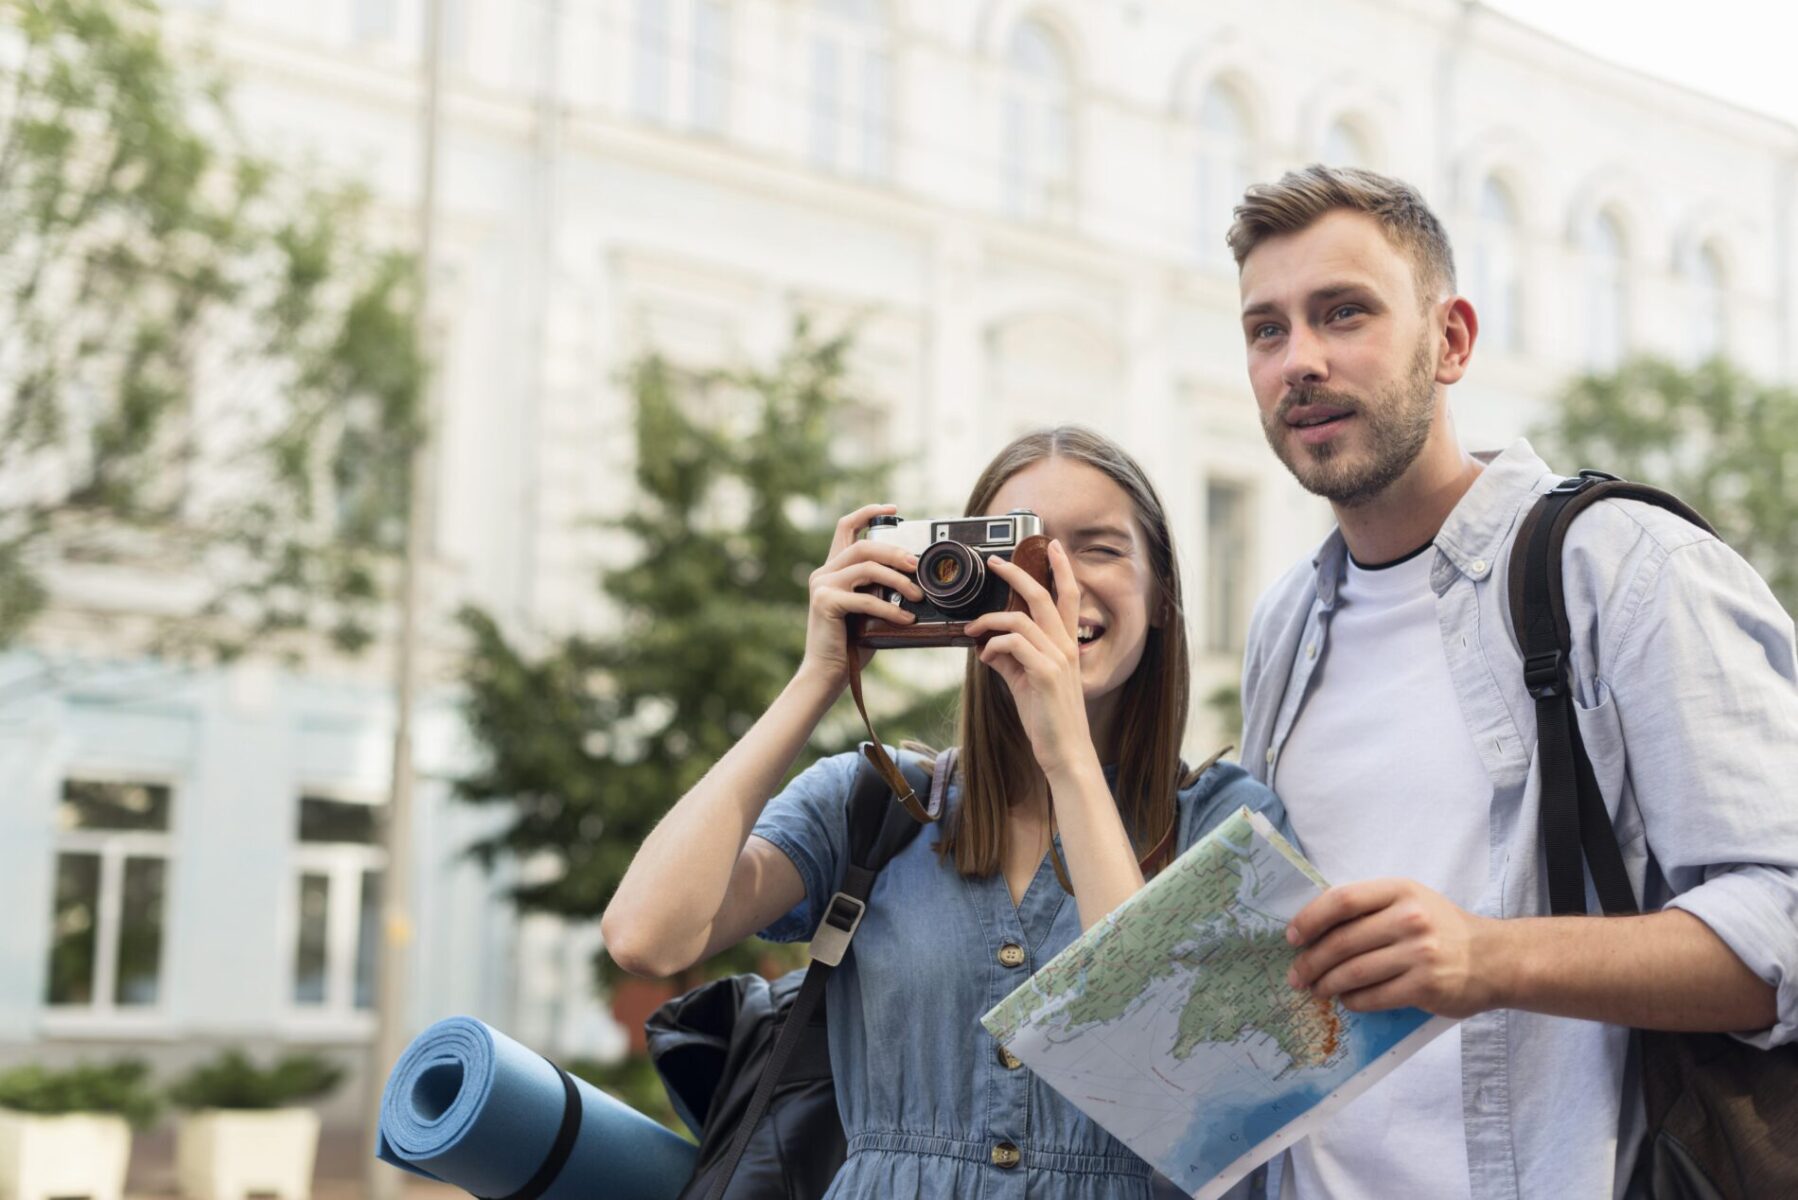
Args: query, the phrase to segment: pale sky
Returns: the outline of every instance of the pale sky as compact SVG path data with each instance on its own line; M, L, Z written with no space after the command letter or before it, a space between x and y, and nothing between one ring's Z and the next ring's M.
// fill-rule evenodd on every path
M1482 0L1486 7L1513 17L1592 54L1798 124L1798 0Z

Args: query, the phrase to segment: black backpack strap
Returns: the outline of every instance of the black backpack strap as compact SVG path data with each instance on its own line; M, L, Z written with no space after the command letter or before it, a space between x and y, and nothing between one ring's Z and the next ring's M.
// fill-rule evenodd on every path
M748 1106L736 1130L729 1149L707 1195L707 1200L721 1200L758 1125L762 1120L820 1000L829 975L842 960L866 910L866 903L879 872L923 827L909 814L864 745L848 804L849 859L840 889L831 897L811 943L811 960L799 991L783 1022ZM930 795L930 777L919 756L903 750L893 756L915 795Z
M1604 911L1614 914L1639 911L1612 825L1579 731L1570 682L1571 632L1565 604L1562 555L1568 527L1578 514L1602 499L1632 499L1659 506L1712 533L1710 525L1694 510L1666 492L1595 471L1582 471L1540 498L1526 518L1513 545L1508 582L1513 629L1523 658L1525 686L1535 700L1542 779L1541 826L1551 911L1555 915L1586 913L1583 858Z

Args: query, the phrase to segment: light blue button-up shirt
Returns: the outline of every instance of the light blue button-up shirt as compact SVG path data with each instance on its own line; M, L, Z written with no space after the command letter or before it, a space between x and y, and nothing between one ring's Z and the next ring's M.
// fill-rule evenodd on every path
M1563 556L1577 720L1644 911L1677 906L1703 919L1777 995L1777 1023L1743 1039L1763 1047L1798 1037L1798 668L1792 622L1754 571L1721 541L1666 512L1638 502L1603 501L1571 525ZM1491 460L1436 536L1432 575L1440 632L1460 709L1491 784L1488 875L1479 914L1495 917L1540 916L1549 912L1540 836L1535 714L1510 626L1506 580L1514 537L1533 501L1560 481L1524 441L1519 441ZM1472 1189L1478 1200L1621 1194L1644 1124L1625 1028L1508 1009L1476 1015L1464 1024L1462 1097ZM1280 755L1322 656L1348 552L1339 530L1264 595L1250 628L1244 675L1244 766L1277 791ZM1588 910L1601 911L1588 883Z

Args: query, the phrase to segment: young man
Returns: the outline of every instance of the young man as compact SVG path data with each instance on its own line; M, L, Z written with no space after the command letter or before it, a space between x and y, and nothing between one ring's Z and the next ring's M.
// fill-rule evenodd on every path
M1269 444L1305 488L1330 500L1339 528L1262 599L1251 627L1245 667L1245 763L1281 794L1306 852L1339 884L1297 916L1288 937L1305 947L1290 983L1358 1010L1412 1005L1465 1020L1351 1105L1282 1162L1283 1194L1308 1198L1621 1196L1644 1125L1637 1083L1628 1066L1631 1027L1732 1032L1763 1048L1798 1035L1798 673L1791 622L1747 563L1716 539L1653 506L1606 500L1575 521L1563 555L1579 722L1645 915L1601 920L1548 917L1539 833L1535 716L1509 626L1505 578L1514 535L1531 503L1559 480L1521 439L1499 454L1472 456L1458 444L1446 396L1468 368L1479 329L1474 307L1456 294L1452 252L1442 226L1410 186L1366 171L1312 167L1248 191L1228 237L1238 263L1249 374Z

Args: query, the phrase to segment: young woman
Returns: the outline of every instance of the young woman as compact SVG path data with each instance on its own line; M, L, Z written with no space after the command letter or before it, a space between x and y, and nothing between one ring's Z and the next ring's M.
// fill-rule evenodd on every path
M849 955L831 977L826 995L832 1067L849 1150L830 1197L1018 1196L1113 1200L1149 1196L1151 1168L993 1043L977 1018L1144 883L1138 860L1174 829L1176 854L1244 803L1285 824L1275 797L1231 764L1191 776L1178 758L1189 684L1177 564L1160 500L1136 463L1117 445L1087 429L1064 427L1023 436L1005 448L977 480L965 510L969 515L1032 509L1045 523L1056 595L999 557L986 565L1028 600L1028 612L985 615L969 631L988 639L969 654L960 715L960 748L935 760L944 812L880 873ZM873 504L842 518L827 561L813 574L805 656L791 682L757 723L672 810L639 850L602 921L607 950L627 971L670 975L759 931L776 941L809 938L840 878L846 854L846 803L859 759L853 752L818 761L770 800L784 773L848 681L847 617L855 613L908 623L907 612L860 588L879 583L920 600L913 559L899 547L858 537L870 519L894 508ZM1060 886L1047 851L1058 838L1074 894Z

